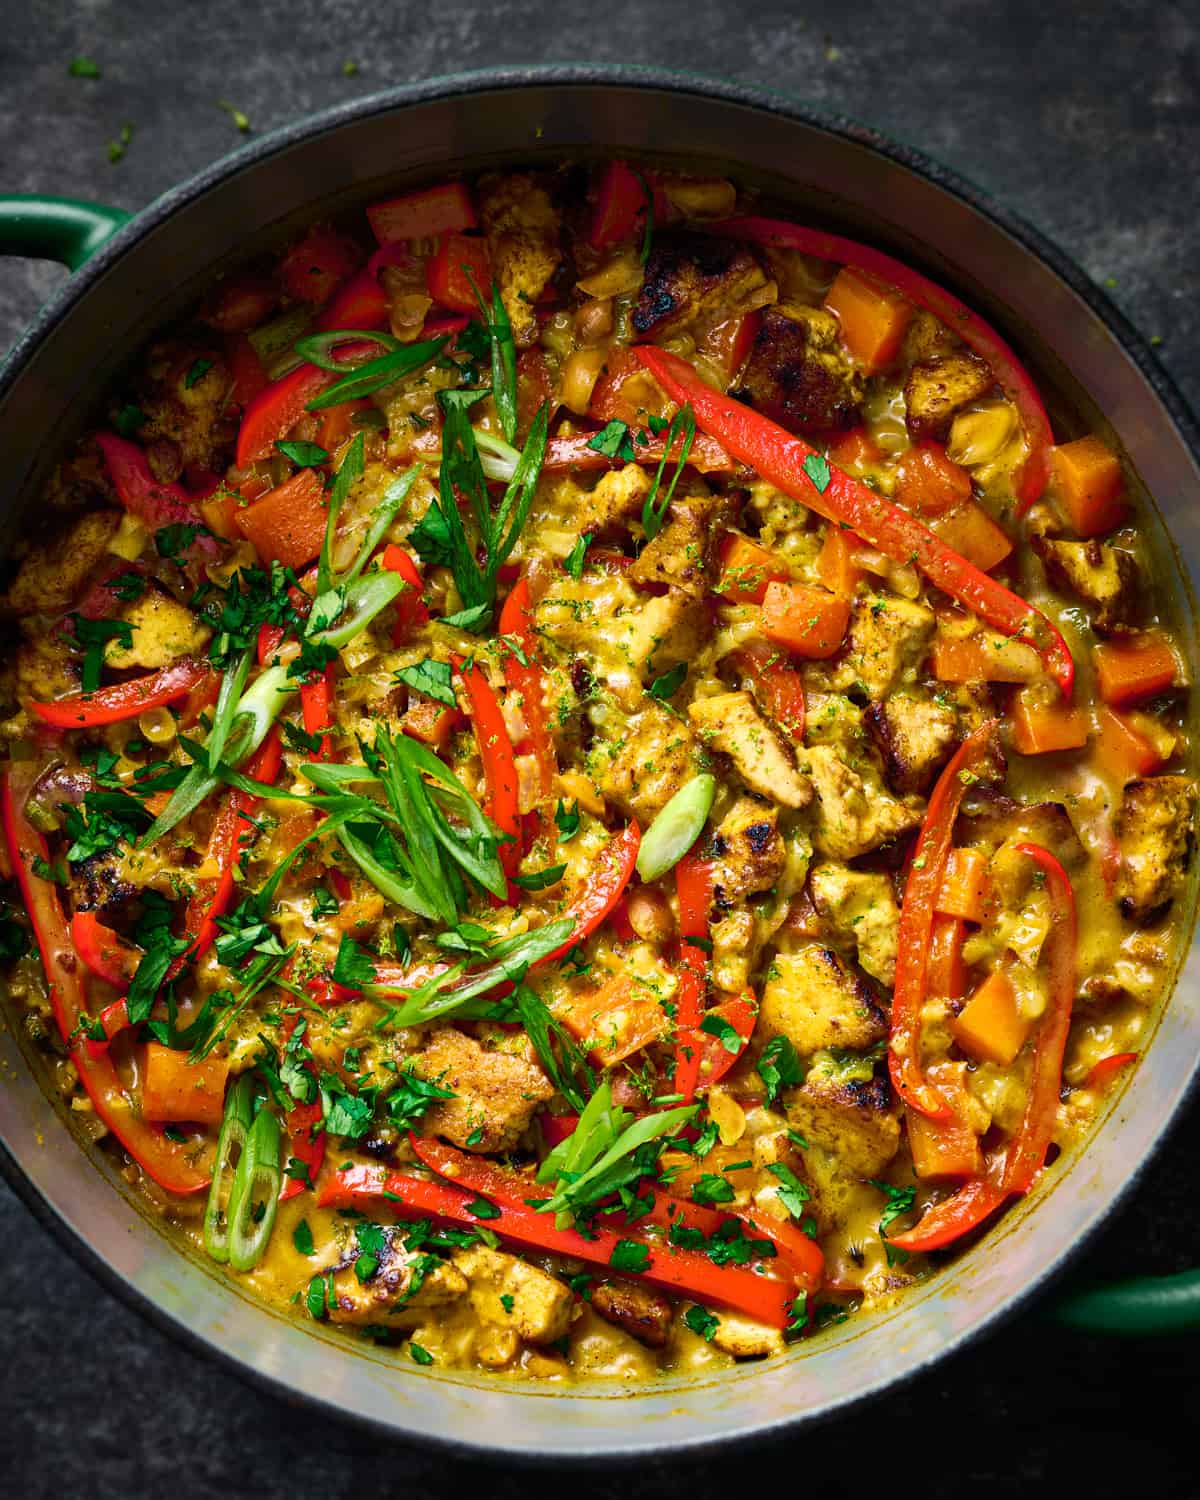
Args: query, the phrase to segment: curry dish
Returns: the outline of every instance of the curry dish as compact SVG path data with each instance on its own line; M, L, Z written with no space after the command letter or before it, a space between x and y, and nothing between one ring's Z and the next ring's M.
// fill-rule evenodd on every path
M176 1230L260 1297L426 1364L565 1381L587 1374L629 1379L777 1354L827 1324L892 1302L1040 1182L1136 1060L1171 974L1195 818L1183 662L1156 594L1129 478L1109 441L1051 427L1034 381L996 331L940 286L871 247L763 213L731 183L613 162L444 183L311 228L276 256L224 277L193 315L143 352L89 434L59 464L0 601L11 627L4 682L2 947L10 998L75 1121Z

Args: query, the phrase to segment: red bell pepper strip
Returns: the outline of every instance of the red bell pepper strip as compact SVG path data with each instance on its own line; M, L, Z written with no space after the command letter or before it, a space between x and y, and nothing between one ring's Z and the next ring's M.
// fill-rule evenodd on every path
M753 1034L758 1014L758 1008L753 992L748 990L742 994L712 1008L707 1015L726 1021L740 1037L741 1047L735 1052L731 1052L723 1039L702 1030L697 1030L695 1040L698 1063L697 1087L709 1088L725 1076L742 1055Z
M779 1329L787 1325L787 1303L796 1288L787 1281L774 1280L742 1268L718 1267L700 1252L677 1249L660 1239L642 1235L636 1225L620 1233L595 1225L587 1239L576 1230L557 1230L552 1216L529 1207L528 1201L546 1198L547 1190L529 1175L510 1171L429 1138L410 1138L419 1160L449 1181L432 1183L395 1173L387 1178L384 1191L399 1195L398 1212L406 1207L469 1223L478 1222L465 1208L474 1195L485 1197L500 1210L500 1216L484 1221L497 1233L528 1247L576 1257L596 1265L609 1266L618 1241L631 1239L649 1247L649 1269L635 1274L653 1284L699 1300L736 1308ZM370 1168L351 1169L354 1173L371 1172ZM324 1191L318 1200L323 1207L327 1202ZM425 1189L439 1190L436 1197Z
M200 518L191 497L178 483L163 484L153 477L145 451L136 444L107 432L95 435L111 480L123 507L153 531L171 524L200 525ZM214 559L221 554L222 546L217 538L204 531L197 536L181 555L188 558Z
M678 904L679 958L682 966L676 1002L677 1043L675 1057L674 1089L688 1105L694 1100L698 1086L704 1034L699 1030L704 1014L707 985L707 956L703 948L688 939L707 940L709 929L709 911L713 890L713 865L693 850L684 856L675 867Z
M339 329L368 330L387 328L389 319L389 309L387 296L373 271L368 268L351 277L337 289L315 326L317 331L327 331Z
M381 561L384 569L398 574L411 586L398 596L395 603L396 621L393 633L393 644L399 645L405 642L414 631L430 619L429 611L422 599L423 579L415 562L409 553L395 544L388 544L383 551Z
M476 663L467 667L461 657L454 656L452 663L466 694L471 719L482 759L486 792L485 812L502 832L511 838L500 849L501 865L511 879L520 858L518 784L513 748L499 702L486 676Z
M924 1251L943 1248L984 1221L1009 1196L1027 1194L1041 1172L1054 1131L1062 1079L1062 1063L1069 1031L1077 977L1077 913L1071 880L1056 857L1039 845L1025 842L1016 848L1041 867L1052 907L1053 923L1044 948L1049 974L1049 1000L1033 1045L1031 1084L1022 1118L1006 1147L992 1156L986 1174L967 1183L958 1193L927 1211L915 1228L891 1237L891 1243L905 1250Z
M934 1120L950 1120L953 1111L938 1089L925 1076L920 1060L920 1013L926 997L929 948L936 905L941 890L956 818L967 786L963 773L969 775L993 746L997 723L990 719L964 741L941 774L930 797L924 821L909 868L900 917L899 948L892 1006L888 1064L893 1085L907 1105Z
M184 658L148 676L51 702L31 702L27 707L43 722L60 729L91 728L128 720L148 709L161 706L185 696L205 678L209 670L207 665L190 658Z
M1020 415L1029 449L1015 487L1021 515L1040 497L1048 479L1053 436L1047 413L1032 377L1000 334L956 297L905 264L869 246L822 231L760 217L744 217L723 221L708 227L715 233L789 249L863 271L891 285L910 301L934 314L952 333L987 362L997 382Z
M129 944L109 927L100 922L95 911L76 911L71 920L71 938L76 954L93 974L118 988L124 988L133 977L142 956L141 951Z
M730 1219L739 1220L752 1228L774 1245L780 1262L786 1265L794 1278L810 1290L814 1290L822 1283L825 1257L816 1242L795 1225L781 1220L751 1204L715 1208L694 1203L664 1191L654 1183L643 1180L639 1186L639 1199L649 1193L653 1194L653 1205L640 1222L653 1223L667 1229L676 1224L698 1229L707 1236L715 1235Z
M377 240L382 246L392 241L431 238L453 231L476 227L477 220L468 190L461 182L450 182L368 206L366 213Z
M85 1045L89 1055L94 1058L103 1056L112 1039L130 1026L127 997L122 997L102 1009L99 1016L100 1024L104 1034L103 1040L97 1040L89 1036L85 1038Z
M790 665L784 652L763 642L750 642L733 654L733 663L736 669L751 679L754 691L763 703L769 715L784 732L798 742L803 741L806 725L806 698L803 676Z
M1138 1052L1125 1052L1110 1055L1101 1059L1089 1070L1084 1086L1092 1090L1105 1087L1110 1079L1131 1063L1137 1060Z
M509 691L518 696L538 774L538 791L543 799L552 794L557 767L554 743L549 731L544 703L545 677L536 657L537 645L533 624L528 579L522 576L506 599L499 618L499 634L516 642L525 660L509 649L504 652L503 671Z
M286 1115L286 1123L289 1135L288 1158L297 1160L307 1168L308 1176L307 1183L299 1176L286 1176L279 1195L279 1202L285 1202L306 1190L315 1190L317 1177L324 1160L326 1149L326 1131L320 1126L323 1119L323 1106L319 1099L312 1102L295 1105Z
M572 934L561 946L538 963L554 962L598 929L610 915L628 885L633 874L640 845L640 826L632 820L623 831L610 838L562 916L575 922Z
M321 742L316 754L317 761L327 761L333 758L332 738L326 731L332 728L333 669L332 664L325 667L324 671L308 678L301 685L300 694L304 731L310 735L321 735Z
M254 829L248 821L260 800L245 792L235 790L230 793L217 816L209 840L206 858L218 867L216 879L201 880L189 902L184 921L184 936L189 939L189 947L173 960L165 978L168 982L181 972L186 963L202 955L214 942L218 932L217 919L228 909L236 882L235 872L244 844L253 837ZM247 766L245 774L251 779L270 784L277 777L282 761L282 744L278 728L273 728Z
M273 382L260 392L247 404L239 430L236 448L236 463L240 468L273 455L275 442L285 437L306 410L307 404L338 378L337 374L309 364L304 364Z
M754 467L763 477L828 520L848 528L895 561L915 564L930 581L1002 633L1029 640L1038 650L1066 700L1071 697L1075 665L1061 633L1045 615L951 549L920 520L822 458L810 445L735 399L711 389L685 360L656 347L640 345L634 351L671 397L681 405L690 402L698 427L718 438L734 457ZM828 483L821 491L804 465L811 459L819 477L828 469Z
M257 666L264 667L271 664L283 641L285 632L282 626L264 622L259 628L256 649Z
M547 445L543 472L560 472L565 470L586 471L611 468L625 461L618 455L614 457L600 452L590 446L594 433L581 432L569 436L552 438ZM699 473L733 473L736 466L730 455L714 437L698 433L688 455L688 464ZM636 462L645 466L656 465L662 460L666 447L665 438L647 435L647 441L643 442L640 431L631 429L629 436ZM679 449L679 439L671 446L677 455Z
M194 1165L188 1145L174 1142L141 1119L108 1056L94 1057L83 1043L80 1026L89 1017L82 971L75 959L67 923L56 887L33 872L34 861L49 861L48 844L27 819L24 808L36 775L33 763L13 763L5 770L0 799L4 839L35 934L49 987L49 996L58 1029L96 1113L127 1152L162 1188L178 1194L191 1194L207 1188L211 1177Z
M641 177L623 161L613 160L604 167L597 190L596 201L588 241L593 248L600 249L633 240L639 219L647 208L647 188Z

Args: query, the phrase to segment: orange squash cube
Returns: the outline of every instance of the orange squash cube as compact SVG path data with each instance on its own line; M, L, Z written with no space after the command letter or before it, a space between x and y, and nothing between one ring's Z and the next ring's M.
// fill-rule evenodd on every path
M865 273L844 267L838 274L825 297L824 306L838 317L843 342L850 354L870 375L883 370L896 359L906 330L914 312L913 306L896 291Z
M1019 1012L1015 990L1007 975L1001 970L994 970L977 989L951 1024L951 1031L957 1044L972 1057L1004 1066L1011 1064L1019 1053L1028 1035L1029 1023Z

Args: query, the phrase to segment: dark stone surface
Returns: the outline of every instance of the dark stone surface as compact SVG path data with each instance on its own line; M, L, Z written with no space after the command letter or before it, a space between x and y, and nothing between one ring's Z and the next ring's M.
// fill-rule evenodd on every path
M385 85L460 69L565 58L662 64L765 84L875 124L941 159L1023 214L1081 262L1146 334L1160 336L1162 358L1192 402L1200 401L1200 281L1194 172L1200 149L1200 19L1194 6L1064 0L1055 5L953 0L907 9L897 4L710 0L558 4L308 0L161 5L149 0L67 0L28 8L7 0L0 68L1 187L99 198L134 208L240 142L224 99L260 130ZM477 1491L504 1497L560 1491L565 1479L382 1445L348 1428L284 1407L177 1348L91 1282L0 1187L0 1473L28 1500L130 1496L356 1495L396 1490L434 1497ZM712 1495L780 1483L835 1498L866 1490L1003 1496L1022 1486L1067 1486L1105 1497L1196 1493L1192 1354L1186 1340L1114 1344L1067 1334L1033 1314L864 1413L779 1447L712 1460L641 1464L635 1482L640 1496ZM1200 1120L1194 1111L1124 1211L1089 1254L1087 1271L1107 1275L1176 1270L1200 1260L1193 1186ZM7 263L0 279L0 344L8 342L62 273L49 266ZM576 1494L616 1496L632 1477L599 1472L566 1480ZM77 53L95 57L104 71L98 82L68 78L65 65ZM129 121L135 128L125 160L110 166L104 146Z

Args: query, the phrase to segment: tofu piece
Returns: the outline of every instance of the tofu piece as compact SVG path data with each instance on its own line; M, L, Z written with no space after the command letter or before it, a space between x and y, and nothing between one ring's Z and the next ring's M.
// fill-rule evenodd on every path
M333 1272L333 1293L328 1310L331 1322L352 1325L403 1326L412 1322L414 1313L450 1304L468 1292L468 1281L463 1272L447 1262L433 1261L423 1251L409 1251L404 1244L405 1226L386 1226L383 1230L383 1250L379 1255L377 1269L364 1281L357 1276L358 1251Z
M606 472L590 492L584 492L577 516L578 531L594 536L606 534L641 513L645 499L651 489L652 481L648 471L636 464L629 464L624 467Z
M857 597L853 607L846 645L830 676L830 685L843 691L855 687L863 689L873 701L881 700L901 684L913 680L928 651L936 625L936 616L928 606L893 595L876 594Z
M612 1280L593 1285L589 1301L593 1311L606 1321L622 1329L639 1342L653 1349L665 1348L670 1339L673 1316L671 1304L665 1296L649 1287L621 1280Z
M959 716L953 707L916 689L897 692L874 704L865 712L864 720L880 753L888 786L899 795L925 794L960 740Z
M914 441L929 439L944 440L956 413L964 406L986 394L996 382L986 362L964 349L955 352L933 355L912 366L905 381L906 425Z
M655 236L631 322L638 335L661 334L700 320L715 322L773 298L768 294L768 280L757 260L746 247L733 240L687 232L669 231Z
M132 642L127 648L118 639L105 643L104 654L106 663L117 671L138 668L152 670L164 667L181 657L200 653L211 637L211 630L184 605L165 593L150 588L137 599L121 606L120 616L132 626Z
M713 1346L738 1359L758 1358L782 1353L787 1346L780 1330L740 1314L722 1310L718 1316L718 1324L711 1341Z
M569 1287L549 1273L510 1254L479 1244L454 1251L451 1257L452 1266L467 1280L469 1304L481 1321L500 1329L510 1330L524 1341L536 1344L552 1344L566 1333L571 1319L573 1295Z
M817 910L839 939L855 954L861 968L889 989L893 986L898 948L899 909L891 880L883 873L852 870L841 863L823 862L814 866L810 874L810 891Z
M627 576L636 582L665 584L700 598L705 597L715 576L720 528L714 524L714 500L710 497L690 496L673 500L666 523L656 537L646 545L627 571Z
M225 411L232 378L219 346L174 341L156 346L150 352L147 366L158 374L137 401L146 418L136 434L140 446L170 456L177 473L192 465L223 474L232 459L236 426L227 420ZM200 360L209 362L198 378L192 378Z
M1035 538L1033 544L1052 583L1076 595L1088 606L1093 626L1099 633L1109 635L1129 632L1135 629L1141 588L1141 571L1134 555L1099 540L1077 541Z
M1178 774L1141 779L1127 784L1114 828L1122 856L1116 883L1116 895L1122 914L1132 922L1148 922L1180 893L1195 843L1195 819L1196 783L1190 778Z
M589 753L588 770L602 796L645 825L683 785L701 769L700 746L687 723L647 696L642 709L625 720L619 734L594 743Z
M766 310L739 385L739 395L746 395L755 407L792 432L842 430L860 422L864 387L862 375L847 361L841 349L836 319L824 310L783 304Z
M0 612L16 618L33 614L59 614L75 603L91 571L104 557L120 523L120 513L115 510L95 510L81 517L62 535L33 547L22 560L15 578L0 599Z
M60 631L39 632L33 639L22 641L15 654L15 693L20 701L35 700L47 701L75 693L80 689L79 673L82 657L72 650L70 636Z
M514 1053L486 1050L478 1041L449 1025L433 1034L423 1051L412 1059L412 1067L424 1078L454 1092L455 1098L437 1103L424 1115L427 1132L442 1136L462 1148L487 1154L512 1149L530 1124L538 1105L552 1097L555 1089L540 1067L526 1057Z
M885 1038L888 1031L888 1020L867 984L831 949L810 942L795 952L778 953L771 963L761 996L758 1029L763 1037L786 1036L802 1057L827 1048L862 1050Z
M738 798L717 828L710 842L711 850L717 861L713 878L718 901L727 904L772 888L784 869L786 854L784 843L778 831L778 808L751 795Z
M688 707L688 715L708 748L729 755L740 777L749 789L782 806L795 809L807 806L812 799L812 786L797 769L783 740L761 714L748 691L738 691L693 701Z
M666 593L639 600L637 607L619 612L605 627L605 642L618 652L643 682L649 683L682 661L695 660L712 630L712 617L704 600L680 589L669 589Z
M901 1131L898 1110L886 1077L842 1081L834 1070L812 1069L801 1086L788 1092L783 1099L790 1123L799 1134L834 1157L844 1172L862 1178L877 1176L894 1157L899 1148ZM815 1159L806 1154L806 1160L812 1165Z
M814 846L818 852L831 858L845 861L884 845L917 828L922 816L920 810L891 796L864 764L858 771L848 766L831 746L810 746L802 757L802 763L811 778L817 800L817 815L813 835Z
M510 321L516 346L523 349L535 343L540 333L534 307L559 266L561 219L548 192L529 174L514 174L483 180L480 191L480 219L486 235L493 275Z

